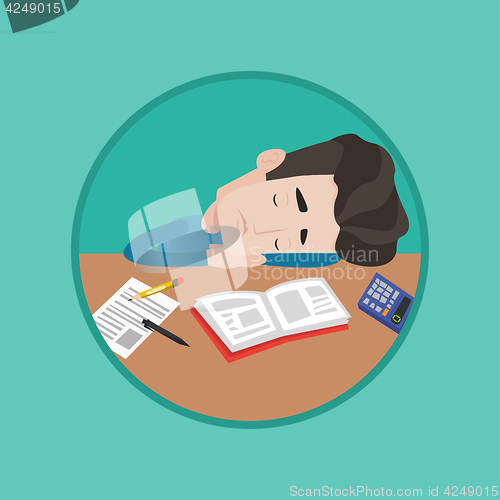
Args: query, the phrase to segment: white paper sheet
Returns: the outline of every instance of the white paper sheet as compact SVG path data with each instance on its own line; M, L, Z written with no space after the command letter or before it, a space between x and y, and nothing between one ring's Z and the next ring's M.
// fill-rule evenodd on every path
M92 315L100 332L112 351L126 359L131 354L143 343L152 332L142 325L142 319L147 319L159 325L178 307L179 303L161 292L139 300L129 301L136 293L153 288L132 277L104 304Z

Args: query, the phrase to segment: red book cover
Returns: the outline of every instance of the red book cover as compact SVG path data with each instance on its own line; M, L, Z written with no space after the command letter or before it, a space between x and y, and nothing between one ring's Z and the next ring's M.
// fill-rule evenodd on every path
M231 352L198 311L193 307L191 311L193 315L226 360L228 362L232 362L285 343L339 331L348 330L348 324L341 325L333 327L320 329L307 332L289 335L275 339L235 352Z

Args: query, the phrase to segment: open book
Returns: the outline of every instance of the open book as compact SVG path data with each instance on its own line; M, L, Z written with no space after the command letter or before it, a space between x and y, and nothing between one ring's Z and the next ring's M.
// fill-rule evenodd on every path
M233 361L285 342L348 328L347 323L350 316L327 282L322 278L296 280L278 285L265 292L237 291L212 294L198 299L191 311L227 361Z

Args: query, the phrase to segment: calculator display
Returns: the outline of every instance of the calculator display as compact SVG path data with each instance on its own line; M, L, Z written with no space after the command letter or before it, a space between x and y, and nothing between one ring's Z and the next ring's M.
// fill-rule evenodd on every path
M405 313L409 306L411 302L409 298L405 296L397 308L391 319L392 323L399 324L404 316Z

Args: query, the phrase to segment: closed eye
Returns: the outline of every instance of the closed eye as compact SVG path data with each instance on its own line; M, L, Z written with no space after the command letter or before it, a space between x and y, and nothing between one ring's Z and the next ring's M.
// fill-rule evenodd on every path
M279 252L278 243L278 239L276 239L274 243L275 245L276 250Z
M306 229L302 229L300 233L300 236L301 244L304 245L306 241L308 233L308 230Z
M273 202L277 208L277 206L278 206L276 202L276 198L277 194L276 193L273 197Z
M296 188L296 194L297 204L300 212L307 212L308 208L303 196L299 188Z

